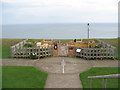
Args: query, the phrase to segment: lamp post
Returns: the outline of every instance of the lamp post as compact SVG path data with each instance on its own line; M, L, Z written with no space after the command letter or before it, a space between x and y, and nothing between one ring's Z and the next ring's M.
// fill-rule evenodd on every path
M89 38L89 23L87 24L88 28L88 40Z

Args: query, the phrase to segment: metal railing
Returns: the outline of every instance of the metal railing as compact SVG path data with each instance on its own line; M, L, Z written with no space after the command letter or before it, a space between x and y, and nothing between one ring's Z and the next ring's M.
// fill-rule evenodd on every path
M107 75L95 76L88 76L89 82L89 88L92 88L92 79L103 79L102 85L104 89L105 88L106 88L107 83L107 79L112 78L120 78L120 74L110 74L112 75Z

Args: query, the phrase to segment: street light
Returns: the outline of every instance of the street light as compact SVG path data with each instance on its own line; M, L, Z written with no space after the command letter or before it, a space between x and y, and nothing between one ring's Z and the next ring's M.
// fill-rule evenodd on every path
M89 23L87 24L88 28L88 40L89 38Z

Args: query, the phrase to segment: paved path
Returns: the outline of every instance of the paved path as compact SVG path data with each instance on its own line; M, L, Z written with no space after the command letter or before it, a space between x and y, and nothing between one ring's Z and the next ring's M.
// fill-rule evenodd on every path
M2 60L2 64L4 65L8 65L23 66L33 66L41 70L43 70L49 73L45 88L82 88L82 86L81 82L79 78L79 74L93 67L118 67L118 64L120 61L114 60L84 60L76 58L60 57L54 57L50 58L46 58L38 60L15 59L8 59ZM64 58L65 65L64 74L62 72L62 67L61 63Z
M79 79L79 74L49 74L46 84L45 88L82 88L82 85L80 80Z

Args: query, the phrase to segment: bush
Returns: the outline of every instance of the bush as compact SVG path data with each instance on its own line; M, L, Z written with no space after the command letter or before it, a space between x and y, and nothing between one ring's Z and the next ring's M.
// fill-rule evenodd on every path
M29 57L31 59L38 59L38 57L34 54L31 53Z
M100 44L96 44L95 48L102 48L102 45Z
M33 47L33 44L29 43L27 43L23 46L26 47Z

